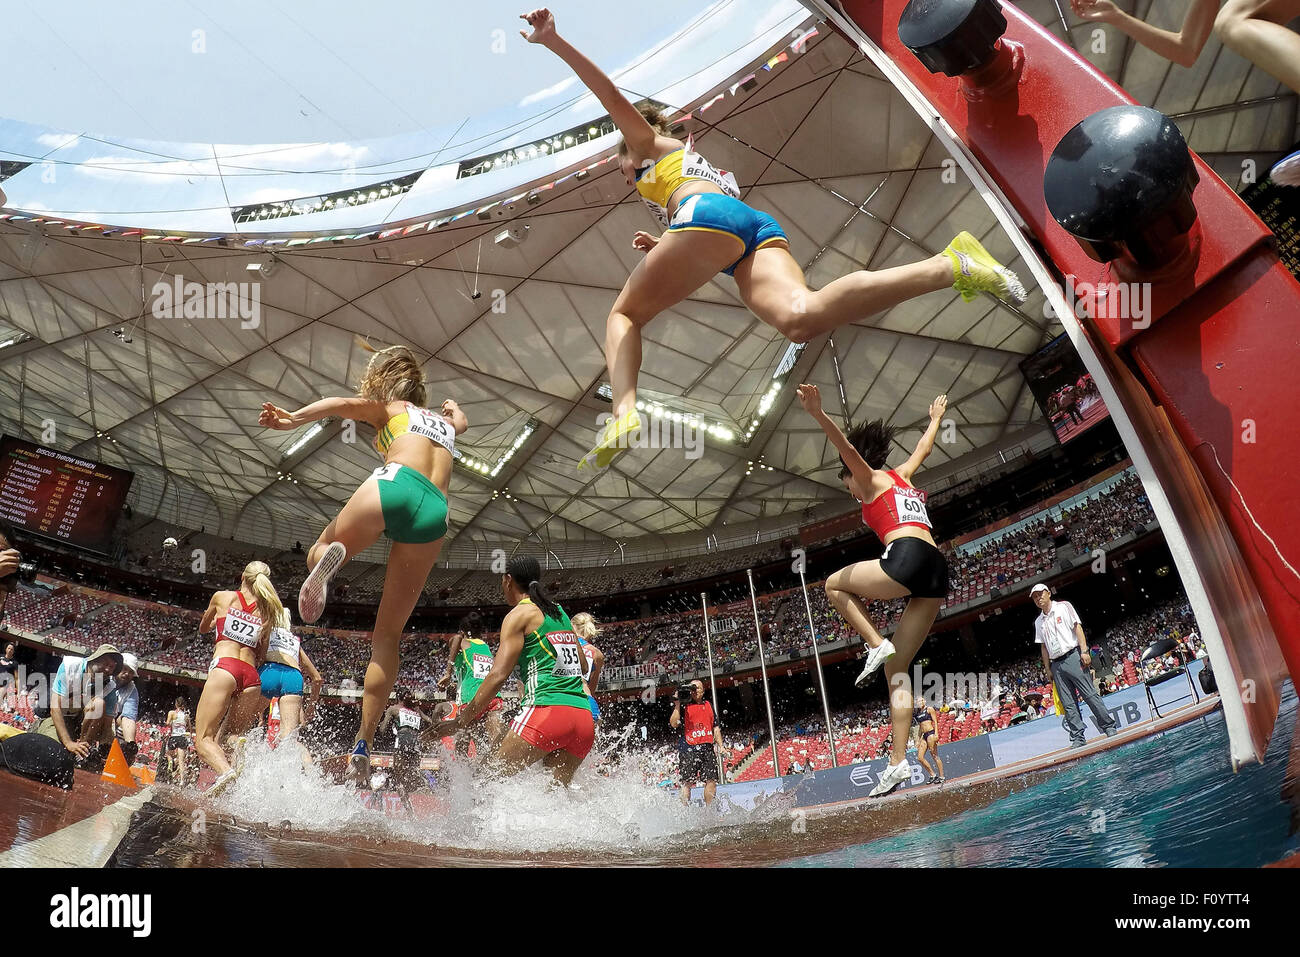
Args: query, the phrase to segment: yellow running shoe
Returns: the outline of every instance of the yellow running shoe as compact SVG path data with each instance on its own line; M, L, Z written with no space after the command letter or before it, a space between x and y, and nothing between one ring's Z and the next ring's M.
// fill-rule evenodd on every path
M599 442L577 465L579 472L589 466L598 470L608 467L616 456L630 447L631 439L641 430L641 422L638 411L634 408L617 419L611 418L604 428Z
M1023 303L1027 297L1026 291L1016 274L1002 265L988 253L976 238L966 231L962 231L943 252L953 264L954 281L953 287L960 292L964 301L971 302L984 292L991 293L997 297L1015 304Z

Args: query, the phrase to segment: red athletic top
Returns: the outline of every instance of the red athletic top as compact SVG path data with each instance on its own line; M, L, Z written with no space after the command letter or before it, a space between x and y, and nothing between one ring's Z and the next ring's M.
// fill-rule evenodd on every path
M246 602L241 591L236 590L239 609L233 603L223 615L215 620L217 641L231 640L250 648L256 648L264 623L257 612L256 602Z
M925 505L926 493L914 487L891 469L886 472L894 485L869 502L862 505L862 520L883 542L888 535L902 527L918 527L933 530Z

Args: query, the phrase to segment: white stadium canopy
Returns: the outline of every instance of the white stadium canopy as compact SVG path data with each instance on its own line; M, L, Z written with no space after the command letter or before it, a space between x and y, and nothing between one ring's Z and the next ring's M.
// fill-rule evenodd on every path
M1062 332L1035 289L1023 306L936 293L821 337L799 352L748 312L724 276L648 327L642 383L647 398L712 426L698 458L679 449L630 451L598 476L574 470L609 402L602 399L604 318L639 254L630 245L634 231L656 226L608 158L617 139L600 128L601 108L569 85L505 107L485 96L464 128L461 115L425 122L433 89L499 73L526 56L536 73L514 91L564 78L545 50L524 48L503 59L485 48L412 90L381 82L382 62L367 79L394 135L376 138L367 115L362 140L339 141L337 92L357 88L365 63L331 69L324 54L346 47L346 24L310 25L325 80L280 70L248 41L238 89L272 90L248 114L259 135L277 110L292 118L283 128L313 143L237 147L156 136L192 137L193 115L168 135L165 118L150 115L152 85L191 85L200 116L209 106L211 76L115 70L103 50L68 51L58 25L33 14L14 39L27 52L0 97L0 184L9 197L0 226L0 430L41 442L46 421L56 423L55 447L135 471L131 501L138 514L276 548L312 538L378 462L364 434L347 443L335 422L316 434L267 432L255 424L262 400L290 407L352 390L368 357L356 340L411 346L424 360L432 401L456 397L472 423L459 448L476 463L454 470L449 558L530 540L576 563L600 563L625 542L647 556L786 533L807 518L846 509L836 456L794 398L794 382L818 383L831 415L908 425L898 441L911 449L935 394L949 394L955 441L938 444L923 482L970 474L1000 450L1052 444L1018 364ZM795 3L724 0L702 10L674 4L675 21L616 56L589 50L629 91L693 114L686 127L715 166L734 171L747 201L780 219L811 284L929 256L966 228L1023 275L1008 239L924 123L857 50ZM1296 96L1213 41L1192 70L1175 67L1111 31L1106 51L1095 52L1092 24L1068 30L1069 42L1142 101L1175 117L1191 145L1235 187L1249 159L1260 169L1297 138ZM154 315L154 288L181 282L258 284L259 321ZM83 106L60 110L44 92L46 128L14 84L16 75L35 86L56 65L90 85L106 75L96 115L122 128L103 131ZM1028 0L1020 5L1058 36L1067 36L1068 3ZM329 197L403 180L388 196L357 204ZM215 124L226 143L238 141L240 99ZM583 30L596 37L613 7L589 3ZM537 150L573 129L575 142ZM258 205L267 216L236 222Z

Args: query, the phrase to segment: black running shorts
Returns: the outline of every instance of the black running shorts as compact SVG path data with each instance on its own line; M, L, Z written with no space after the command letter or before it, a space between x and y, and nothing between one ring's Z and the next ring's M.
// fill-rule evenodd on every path
M907 588L911 597L934 598L946 598L949 591L948 567L945 557L937 547L919 538L903 537L892 541L886 547L880 561L881 567L890 578Z

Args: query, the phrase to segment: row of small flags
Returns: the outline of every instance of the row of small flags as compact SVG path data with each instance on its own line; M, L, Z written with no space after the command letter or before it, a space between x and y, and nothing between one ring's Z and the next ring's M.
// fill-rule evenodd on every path
M533 197L573 179L584 179L591 171L616 159L616 155L610 155L547 184L529 189L514 196L436 219L405 226L367 232L314 237L254 239L241 241L244 247L298 246L352 240L383 240L438 228L475 215L487 219L493 209L509 207L526 198L533 202ZM183 245L239 242L238 236L187 237L179 235L151 234L141 229L129 229L16 214L0 214L0 221L23 222L50 227L62 226L69 231L95 231L106 237L130 238L139 237L144 241L179 243ZM819 33L814 26L796 37L788 47L768 60L761 69L767 71L789 61L791 52L798 56L810 39ZM730 86L729 91L733 97L742 86L748 90L757 76L755 71ZM707 110L727 95L721 92L697 109L701 112Z

